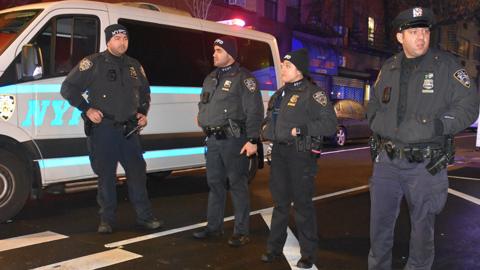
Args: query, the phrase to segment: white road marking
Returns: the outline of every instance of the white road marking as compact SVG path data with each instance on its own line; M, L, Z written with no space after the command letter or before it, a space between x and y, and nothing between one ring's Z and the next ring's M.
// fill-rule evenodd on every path
M325 155L340 153L345 152L349 152L368 149L371 147L368 146L366 147L361 147L348 149L338 150L330 151L326 152L322 152L321 154L322 156Z
M463 176L448 176L449 178L460 179L465 180L469 180L480 181L480 178L463 177L461 177Z
M454 195L471 202L476 204L479 205L480 205L480 199L477 198L466 194L449 188L448 191L450 194Z
M140 255L120 249L114 249L89 255L81 257L56 263L33 269L34 270L58 270L62 269L67 270L91 270L109 266L120 263L139 258L144 257Z
M115 242L106 244L105 245L106 248L115 248L130 244L152 239L172 234L199 228L207 225L206 221L201 223L195 224L169 230L155 233L136 237ZM357 191L368 188L368 185L358 187L354 188L340 191L328 194L318 196L312 199L315 201L323 199L344 194ZM272 212L273 208L272 207L268 208L257 210L250 213L250 215L260 214ZM229 216L224 219L224 222L229 221L234 219L234 216Z
M68 238L68 236L63 235L48 231L32 234L15 237L6 239L0 240L0 252L3 251L34 245L52 241Z

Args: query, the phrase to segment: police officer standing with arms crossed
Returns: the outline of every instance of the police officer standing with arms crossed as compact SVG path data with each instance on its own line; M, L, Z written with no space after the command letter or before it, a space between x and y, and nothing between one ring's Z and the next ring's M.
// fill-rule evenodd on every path
M147 229L157 229L164 223L153 217L151 206L146 188L146 164L144 160L137 130L147 126L147 114L150 103L150 87L142 67L138 61L126 55L129 38L127 29L123 26L118 24L114 24L105 28L107 47L106 51L86 57L71 71L62 85L61 94L73 106L83 112L92 169L99 176L97 200L100 206L100 224L98 228L98 233L111 233L115 218L115 213L117 205L116 188L116 172L118 161L126 171L129 197L134 206L137 216L137 224ZM84 99L82 95L86 90L88 94L88 101Z
M443 209L447 196L448 182L446 165L453 160L453 135L466 128L477 118L479 106L476 88L466 72L451 54L435 49L429 48L430 30L434 22L433 12L427 8L416 7L401 12L393 22L398 42L402 45L403 51L387 60L383 66L373 89L367 111L369 123L374 135L371 141L372 157L374 161L373 175L370 180L371 212L370 223L370 235L371 247L368 259L369 269L391 269L394 228L399 213L401 200L405 196L410 211L411 229L409 257L405 269L431 269L434 258L434 230L435 216Z
M262 98L256 82L250 73L236 62L237 52L237 44L235 38L224 36L215 40L213 46L214 51L213 58L215 70L207 76L204 82L199 104L198 123L207 136L206 170L207 176L207 182L210 188L208 200L207 219L207 227L192 234L196 239L202 239L223 235L223 221L226 196L227 180L229 185L234 208L235 222L233 234L228 241L229 245L236 247L249 243L249 225L250 203L248 185L248 175L249 157L256 155L260 128L264 113Z
M267 263L272 262L281 256L287 235L288 220L291 202L294 201L295 217L300 246L301 257L297 264L298 268L311 268L315 260L318 243L317 228L314 205L312 200L314 191L314 182L317 171L317 159L320 154L323 136L329 136L335 133L337 124L337 118L326 92L309 81L306 77L309 72L309 58L306 48L288 53L284 58L281 68L281 78L285 85L274 93L269 102L267 114L262 130L262 138L273 142L271 164L270 187L274 203L274 208L271 223L271 230L267 244L267 253L261 256L261 260Z

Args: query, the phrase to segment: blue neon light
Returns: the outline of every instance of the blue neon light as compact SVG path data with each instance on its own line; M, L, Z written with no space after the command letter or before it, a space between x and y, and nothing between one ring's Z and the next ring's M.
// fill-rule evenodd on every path
M143 155L145 160L152 159L170 157L184 156L193 155L204 154L204 147L195 147L191 148L185 148L164 150L148 151ZM56 158L39 160L39 165L41 169L45 169L62 167L73 166L85 165L90 164L89 156L79 156L77 157Z

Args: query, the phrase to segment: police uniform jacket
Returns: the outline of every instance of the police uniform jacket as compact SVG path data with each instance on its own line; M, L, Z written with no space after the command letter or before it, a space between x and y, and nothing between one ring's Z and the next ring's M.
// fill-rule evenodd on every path
M331 103L328 98L327 93L306 79L304 79L298 82L286 84L274 93L269 102L267 112L262 129L262 138L269 141L286 143L293 142L294 138L291 134L292 128L300 128L302 136L329 136L335 133L337 125L337 119ZM279 110L275 120L273 119L276 102L280 97L281 99Z
M216 69L206 77L204 81L201 96L201 100L199 103L198 123L203 128L225 127L229 124L228 119L241 123L244 127L247 138L255 139L259 138L259 132L264 113L263 101L256 81L248 71L237 63L234 63L229 70L223 73L219 68ZM216 76L221 73L223 75Z
M399 84L402 58L406 56L402 52L387 60L383 66L373 89L368 106L367 113L370 126L372 131L401 145L416 143L435 142L441 143L442 136L456 133L468 127L478 117L479 107L479 101L475 85L469 78L466 72L451 54L435 49L429 49L418 66L412 73L408 82L407 107L402 122L397 124L397 109L399 97Z
M106 116L110 116L113 120L121 122L125 121L134 115L138 112L146 115L148 111L150 103L150 89L149 84L142 67L138 61L126 55L119 57L113 55L107 51L85 57L69 74L63 83L61 89L61 93L64 98L68 100L70 104L85 112L90 108L94 108L100 110ZM88 102L84 99L82 95L86 90L88 94Z

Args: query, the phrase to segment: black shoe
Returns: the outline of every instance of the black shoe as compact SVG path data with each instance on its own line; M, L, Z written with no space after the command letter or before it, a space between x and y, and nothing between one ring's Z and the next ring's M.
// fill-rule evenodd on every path
M145 229L150 230L154 230L160 228L164 223L164 221L156 219L157 218L151 218L153 219L145 220L137 220L137 225Z
M303 257L303 255L297 263L297 267L299 268L306 269L312 268L313 264L313 259L310 257Z
M247 235L233 234L228 241L228 244L233 247L239 247L245 245L250 242L249 236Z
M219 237L223 235L223 231L211 231L205 228L204 229L193 233L193 237L197 239L204 239L212 237Z
M113 230L110 224L106 222L102 221L101 221L98 227L97 232L101 234L110 234L114 231Z
M263 253L261 257L261 261L262 261L266 263L271 263L277 259L278 259L282 256L281 255L280 253L268 252L264 254Z

